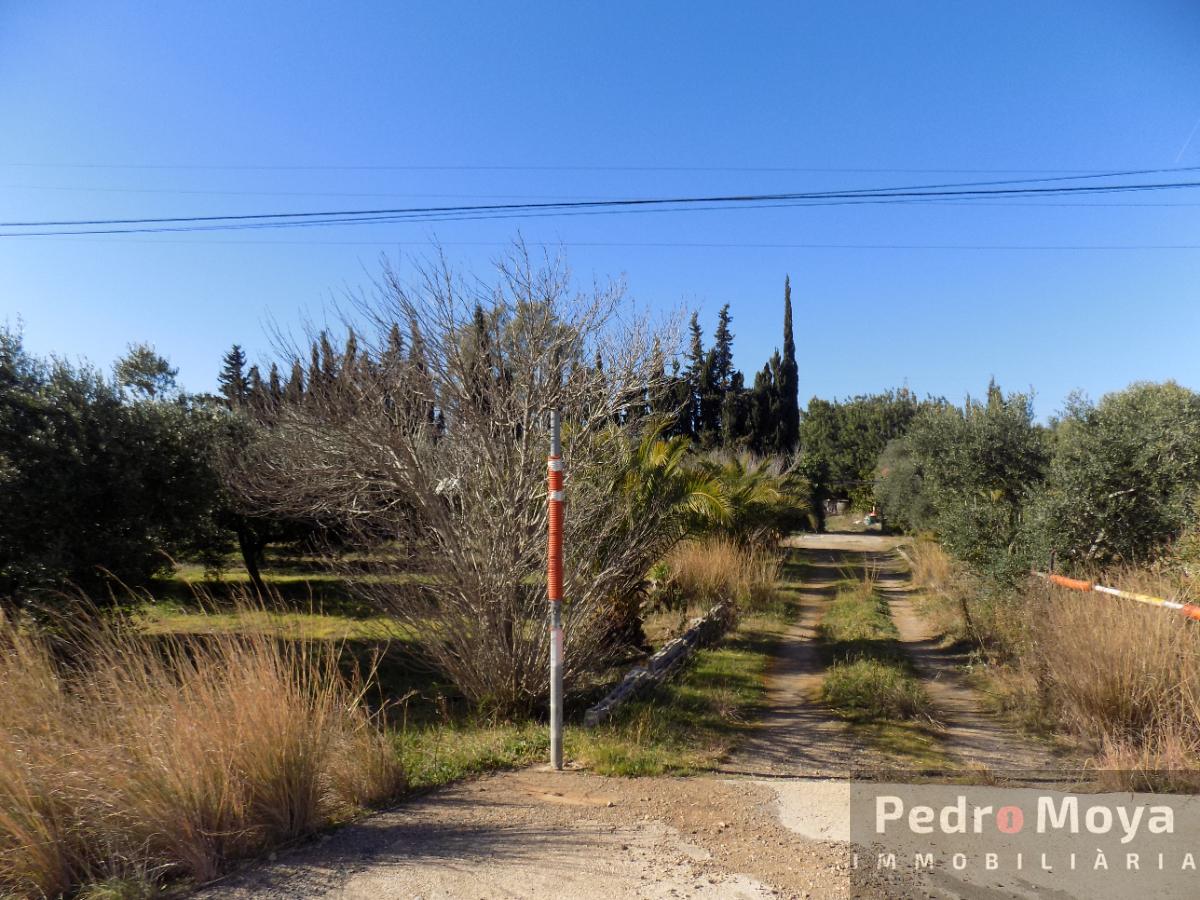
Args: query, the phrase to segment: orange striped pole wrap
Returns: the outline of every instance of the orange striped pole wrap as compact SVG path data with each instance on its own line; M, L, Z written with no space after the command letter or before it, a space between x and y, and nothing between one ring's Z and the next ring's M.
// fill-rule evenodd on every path
M551 447L548 459L548 535L547 592L550 609L549 633L550 641L550 735L551 765L556 769L562 769L563 687L564 647L562 620L563 572L564 476L561 443L561 420L558 410L551 410L550 415Z
M560 602L562 598L562 542L563 520L563 466L561 458L552 454L548 459L548 566L547 581L548 597L551 602Z

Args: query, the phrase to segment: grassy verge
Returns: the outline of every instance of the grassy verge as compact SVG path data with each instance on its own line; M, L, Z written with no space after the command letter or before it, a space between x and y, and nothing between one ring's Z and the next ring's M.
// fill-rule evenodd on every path
M634 776L696 773L714 768L746 729L765 692L765 675L775 644L792 615L792 604L783 598L764 611L748 616L717 646L699 651L684 672L649 695L625 705L611 721L591 730L579 725L583 710L577 709L568 717L564 750L568 761L603 775ZM427 789L493 770L521 767L547 759L549 734L543 722L489 724L447 714L441 718L398 729L396 740L412 789Z
M268 606L251 599L239 572L214 583L198 567L184 568L140 600L128 598L117 614L98 613L74 656L92 663L81 669L59 661L60 637L53 646L0 616L0 687L0 833L0 893L116 898L149 895L166 883L206 880L238 858L253 857L402 795L494 770L519 767L547 759L548 737L545 722L482 723L450 683L429 670L408 633L357 600L344 581L312 571L303 560L287 569L263 572L273 594ZM707 578L713 592L737 597L750 611L718 645L700 652L678 677L622 709L615 719L597 729L582 728L583 702L568 711L566 751L569 761L601 774L629 776L696 772L713 768L730 750L763 698L766 666L796 606L786 590L774 590L777 578L794 575L774 557L718 543L675 560L675 577ZM661 640L690 608L707 604L708 598L668 610ZM716 551L724 552L736 565L714 565Z
M593 730L576 729L568 738L567 748L573 759L601 774L631 776L693 773L712 769L727 755L763 701L765 676L775 645L791 617L793 607L784 600L766 611L744 618L735 631L714 648L699 651L685 672L647 697L625 705L613 721Z
M1200 776L1194 762L1200 752L1200 628L1172 612L1117 599L1065 590L1033 578L1015 585L997 585L975 576L932 541L919 541L914 548L914 575L930 606L974 643L978 664L972 667L971 681L991 705L1015 724L1065 750L1086 753L1100 784L1108 789L1200 792ZM1166 553L1163 563L1151 568L1112 569L1099 575L1099 581L1152 596L1189 597L1187 586L1171 573L1172 553Z
M822 687L822 701L839 714L854 721L870 722L932 719L932 706L899 642L896 628L890 617L886 602L869 581L853 581L841 585L819 628L829 666Z
M169 601L143 604L134 612L140 628L147 634L158 635L239 633L246 634L269 634L291 640L377 640L410 641L412 634L390 617L378 615L353 616L314 609L308 611L286 610L240 609L208 611Z

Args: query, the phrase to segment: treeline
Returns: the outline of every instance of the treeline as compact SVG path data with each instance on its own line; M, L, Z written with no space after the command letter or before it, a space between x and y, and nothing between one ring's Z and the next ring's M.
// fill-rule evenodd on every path
M176 560L198 561L213 572L226 568L229 554L239 549L254 582L262 590L257 564L268 541L288 541L303 545L336 539L336 531L320 519L259 514L229 489L227 472L252 440L254 421L236 413L226 396L184 393L176 384L177 369L146 344L133 345L108 374L94 367L30 355L17 332L0 328L0 550L0 600L23 601L38 592L77 588L102 601L115 589L146 585L153 576L170 570Z
M112 377L88 366L74 366L59 359L41 360L27 353L18 334L0 329L0 541L0 596L14 596L29 588L75 585L92 591L115 579L138 585L166 564L169 555L210 558L226 550L226 498L212 461L220 445L235 440L235 425L212 398L180 394L174 384L175 371L148 347L136 346L119 362Z
M1104 396L1097 404L1077 395L1069 398L1062 413L1043 426L1035 422L1031 396L1019 393L1006 394L993 382L983 399L967 399L962 406L932 403L913 417L904 435L891 442L880 457L876 494L889 521L912 531L932 530L950 551L977 569L1008 580L1049 564L1052 553L1061 567L1082 571L1104 565L1146 563L1195 524L1200 493L1200 394L1170 382L1158 384L1142 383Z
M734 368L730 306L726 304L719 312L711 348L706 351L697 315L693 313L689 323L689 339L682 370L680 360L673 360L670 376L660 370L661 380L667 385L652 405L656 412L677 418L671 432L694 439L703 447L747 449L760 454L790 454L796 450L799 433L798 372L793 326L790 278L785 278L782 352L777 348L748 388L743 373Z
M747 388L745 375L734 367L732 319L729 303L720 308L711 346L706 351L698 314L690 315L686 353L669 361L658 344L653 349L654 370L647 379L654 385L646 391L645 414L669 423L663 432L666 437L683 436L702 449L748 450L761 455L790 455L796 451L799 438L798 369L794 336L790 278L785 278L781 351L778 347ZM246 409L264 417L285 404L298 403L336 387L340 380L369 379L394 374L401 364L425 367L423 340L417 323L391 323L386 344L376 353L359 346L359 337L351 328L340 349L326 330L319 333L308 346L307 365L298 353L285 376L274 362L264 377L258 365L249 365L243 349L236 343L224 356L218 381L220 394L232 407ZM476 310L464 341L486 356L486 337L492 326L481 307ZM593 365L602 373L604 364L597 359Z
M301 352L259 367L235 344L221 361L217 394L187 394L176 385L176 370L149 345L133 345L108 374L91 366L32 356L14 331L0 330L0 509L0 597L24 598L36 591L76 586L100 598L116 584L143 585L178 559L198 560L214 571L223 568L231 551L239 550L252 581L262 590L259 568L268 543L337 544L356 526L346 508L312 503L297 512L262 492L245 490L254 444L303 409L349 421L361 406L378 401L394 422L423 421L433 439L446 430L447 398L436 390L429 364L462 353L463 372L486 417L491 395L514 377L503 362L505 336L526 324L499 321L497 310L480 305L457 329L455 353L441 347L442 359L432 360L418 321L390 321L367 339L351 330L340 340L324 330ZM683 358L669 358L656 339L647 356L647 368L637 373L643 388L610 411L614 420L638 429L645 420L662 440L685 440L690 448L789 456L796 448L799 418L790 282L785 281L782 344L749 386L734 365L732 319L728 304L720 312L710 348L694 315ZM599 349L587 365L577 346L570 346L572 379L612 387L629 373L605 373ZM533 314L528 306L516 309L517 317Z
M800 442L806 471L827 497L848 499L855 509L866 509L874 503L876 494L876 468L880 455L890 442L904 435L913 421L922 410L944 406L946 401L938 398L919 399L907 387L880 393L856 396L839 401L829 401L814 397L809 402L800 426Z

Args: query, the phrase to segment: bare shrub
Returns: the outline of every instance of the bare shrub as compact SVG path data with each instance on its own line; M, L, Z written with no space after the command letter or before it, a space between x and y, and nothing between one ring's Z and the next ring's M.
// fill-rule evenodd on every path
M11 620L0 618L0 890L23 896L58 896L91 881L135 875L185 875L201 881L216 875L227 860L253 854L308 832L361 806L393 798L405 783L398 759L376 721L360 702L361 692L339 674L335 652L330 647L280 640L269 634L148 638L119 623L92 623L68 629L69 640L44 637Z
M357 580L360 590L411 628L430 659L477 706L503 717L528 712L548 693L547 607L541 574L546 564L545 462L549 441L547 411L556 407L563 416L567 499L564 621L567 639L565 679L569 687L602 670L620 649L620 620L638 604L646 571L684 532L672 515L681 498L664 488L646 410L663 387L661 340L624 300L619 284L576 292L560 259L534 263L520 245L498 265L495 285L460 277L444 260L420 268L411 283L387 267L373 294L358 299L352 311L358 326L356 357L309 385L303 401L280 405L235 479L240 494L256 506L308 518L329 518L354 528L358 542L381 544L393 561L395 577Z

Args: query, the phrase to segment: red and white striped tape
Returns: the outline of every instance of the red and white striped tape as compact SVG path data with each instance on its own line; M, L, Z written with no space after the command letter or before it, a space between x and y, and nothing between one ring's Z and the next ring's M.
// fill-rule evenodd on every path
M1189 619L1200 621L1200 605L1176 601L1133 592L1125 591L1084 580L1073 579L1057 574L1033 571L1032 574L1062 587L1083 592L1096 592L1149 605L1175 610Z

